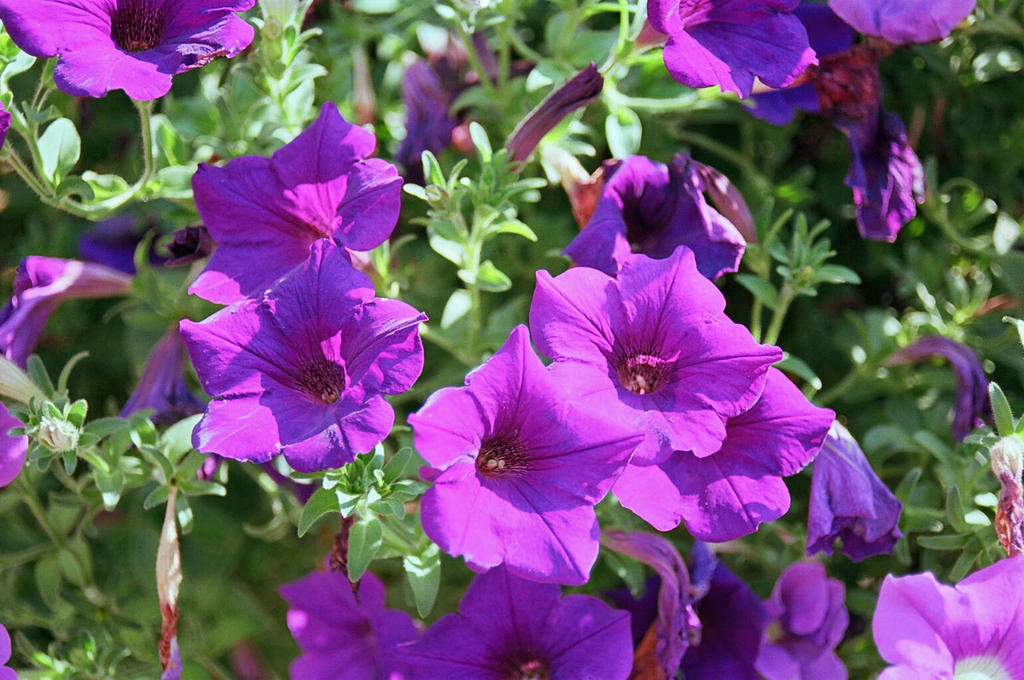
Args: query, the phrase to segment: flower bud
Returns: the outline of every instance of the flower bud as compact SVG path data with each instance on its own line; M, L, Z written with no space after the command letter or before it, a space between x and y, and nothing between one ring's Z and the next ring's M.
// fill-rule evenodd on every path
M49 450L56 453L73 450L78 446L79 429L65 420L48 415L44 415L40 423L37 435L38 442Z

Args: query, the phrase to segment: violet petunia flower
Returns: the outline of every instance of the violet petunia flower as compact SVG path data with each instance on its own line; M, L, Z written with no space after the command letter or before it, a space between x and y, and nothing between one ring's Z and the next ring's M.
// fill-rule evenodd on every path
M953 436L961 442L974 429L983 425L986 419L991 420L991 408L988 392L988 381L980 361L973 351L965 345L951 339L940 336L922 337L886 358L885 365L891 366L918 361L927 357L942 357L947 359L953 368L956 384L956 399L953 415L952 428Z
M656 465L629 465L612 489L621 503L659 530L668 531L683 521L690 533L699 540L717 542L731 540L755 531L760 524L781 517L789 509L790 497L782 477L794 474L808 464L819 451L834 419L834 412L811 405L797 387L777 369L770 368L762 396L750 410L728 419L726 426L727 433L720 450L707 457L699 457L690 452L677 451Z
M31 255L22 261L14 284L14 296L0 312L0 353L23 367L40 337L50 315L65 299L98 298L125 295L130 291L132 277L118 270L102 265L72 260Z
M729 320L723 313L725 301L719 290L698 271L693 252L682 246L669 257L658 261L641 255L626 261L616 279L592 268L576 267L554 278L540 270L530 312L530 325L539 351L555 360L549 371L575 399L587 403L592 413L600 413L607 422L621 422L646 435L632 462L646 465L663 460L674 451L687 450L702 458L719 450L726 435L724 420L749 410L760 396L769 366L781 357L780 349L757 344L746 328Z
M135 251L143 236L136 228L137 217L130 213L123 213L110 219L94 223L78 240L78 252L84 260L104 265L131 275L136 273L134 258Z
M897 45L934 42L945 38L959 22L966 18L974 8L977 0L902 0L895 2L888 0L829 0L828 5L840 17L857 31L866 35L879 36Z
M17 680L17 673L13 670L5 665L10 661L12 654L12 647L10 634L4 626L0 623L0 680Z
M112 90L122 88L131 99L151 100L165 95L170 89L172 76L204 65L217 56L234 57L250 44L255 30L235 13L251 9L256 0L44 0L0 0L0 19L16 45L35 57L58 57L54 77L58 87L68 95L102 97Z
M882 584L872 623L874 641L883 659L894 665L880 673L879 680L1019 680L1024 677L1024 656L1020 642L1024 635L1024 556L1003 559L970 575L953 587L939 583L931 572L901 577L887 576Z
M779 625L771 627L757 657L757 671L767 680L846 680L848 672L834 650L842 639L849 621L849 615L844 603L845 587L839 580L827 577L824 566L815 562L803 562L791 565L782 572L766 605L771 620Z
M604 167L605 181L597 207L586 226L564 251L576 265L594 268L614 277L626 261L639 252L657 260L671 256L678 246L684 245L694 251L699 272L712 280L724 273L736 271L746 246L744 237L732 222L709 205L703 196L706 186L698 164L686 154L677 154L668 166L641 156L632 156L622 160L607 162Z
M578 594L560 597L558 585L538 583L522 579L499 567L477 576L470 585L460 604L458 613L448 614L432 625L416 642L398 647L395 654L408 665L405 680L497 680L540 678L567 680L626 680L630 674L633 651L628 613L616 610L594 597Z
M394 166L380 159L367 158L376 144L373 134L344 120L333 103L326 102L317 120L270 158L251 156L236 158L222 167L201 164L192 181L196 206L218 249L188 291L212 302L229 304L248 296L258 296L278 278L308 259L312 244L325 238L354 251L372 250L388 238L397 222L400 206L401 180Z
M504 564L512 574L538 581L573 584L585 583L599 550L599 530L594 507L606 494L642 438L626 427L574 408L531 348L527 328L518 325L502 348L466 378L466 387L436 391L419 411L409 416L418 452L430 463L423 473L435 483L422 497L421 514L424 532L449 554L464 556L469 565L481 570Z
M13 481L20 473L26 460L28 441L26 435L19 435L13 436L8 434L11 429L25 427L22 422L10 414L5 405L0 402L0 487L5 486Z
M836 422L832 427L814 464L809 504L807 554L812 555L820 551L831 556L836 538L842 541L841 551L854 561L860 561L872 555L891 552L902 535L898 526L902 505L874 472L857 442L843 426Z
M184 379L185 347L176 325L168 331L155 346L143 370L138 383L119 414L122 418L142 409L155 409L154 422L162 424L172 424L186 417L204 411L205 405L191 393Z
M395 159L405 170L407 180L420 184L424 181L421 157L423 151L429 151L436 155L451 143L452 134L458 124L449 111L453 98L451 90L446 86L436 68L424 60L417 60L407 67L403 76L401 90L403 103L407 112L406 133L395 155Z
M213 239L204 225L192 225L176 230L172 235L171 241L163 246L169 258L164 264L169 267L183 266L205 258L211 255L214 249Z
M400 610L384 609L385 587L375 575L368 572L359 580L357 593L343 572L314 572L297 581L281 586L279 592L288 603L287 624L302 653L290 664L289 673L294 680L334 680L342 677L351 680L387 680L400 670L392 657L395 646L416 638L416 629L410 616Z
M669 36L664 51L665 66L675 79L689 86L698 88L717 85L724 91L736 92L740 97L749 97L756 77L770 87L786 87L809 66L817 62L814 51L809 45L806 30L793 13L800 0L648 0L648 18L654 29Z
M246 300L221 310L200 323L181 321L181 332L203 387L213 398L193 434L193 445L200 451L251 462L266 462L280 451L295 470L306 472L340 467L383 440L391 430L394 412L382 395L402 393L412 385L423 367L423 351L417 329L426 316L401 301L373 298L372 282L351 267L344 250L323 239L313 244L309 259L277 282L258 300Z

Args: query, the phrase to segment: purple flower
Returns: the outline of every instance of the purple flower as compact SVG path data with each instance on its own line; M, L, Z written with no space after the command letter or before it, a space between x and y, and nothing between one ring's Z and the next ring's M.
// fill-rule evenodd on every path
M686 85L697 88L718 85L722 90L735 92L741 97L750 96L755 77L771 87L786 87L809 66L818 62L809 44L806 29L792 13L800 0L648 0L648 19L655 29L669 36L664 51L665 64L672 76Z
M340 678L355 680L386 680L396 668L392 655L396 645L415 639L416 630L411 617L404 612L384 608L385 588L376 576L368 572L359 580L357 596L344 572L314 572L298 581L281 586L280 594L290 604L286 622L302 653L290 664L289 673L294 680L333 680Z
M326 102L317 120L287 145L275 152L271 158L244 155L220 167L201 164L192 181L197 209L218 247L206 268L190 287L190 292L212 302L233 303L247 296L257 296L278 278L307 259L312 244L325 238L354 251L371 250L388 238L398 219L401 181L394 166L382 160L365 158L375 149L374 135L343 120L334 103Z
M481 570L503 564L514 574L537 581L579 584L586 582L599 549L599 529L594 510L622 470L641 437L620 426L574 408L530 347L527 328L518 326L501 349L466 378L466 388L445 388L433 394L419 411L408 418L414 430L416 449L433 466L423 471L435 484L422 496L421 513L424 532L449 554L462 555L471 566Z
M207 257L213 252L214 246L213 240L205 226L201 225L193 225L176 230L172 235L172 240L164 246L170 258L164 263L169 267L183 266Z
M898 578L888 575L882 584L872 624L874 640L883 659L894 665L881 673L878 680L948 680L973 678L999 680L1017 680L1024 677L1024 655L1021 644L1024 634L1024 556L1004 559L969 576L955 586L939 584L932 573L916 574Z
M406 134L395 155L395 160L405 168L407 179L420 184L424 180L420 154L425 150L437 154L450 144L452 134L458 123L449 113L453 97L435 68L428 61L418 60L408 66L404 74L401 89L403 103L407 112Z
M831 556L836 538L842 541L841 551L854 561L860 561L869 556L891 552L902 535L897 526L902 505L873 471L862 450L846 428L836 422L832 427L814 464L809 504L807 554L812 555L820 551Z
M12 669L5 665L11 660L12 651L11 638L6 628L0 623L0 665L0 680L17 680L17 673Z
M968 16L976 4L976 0L902 0L893 3L889 0L829 0L829 7L847 23L862 34L880 36L894 44L926 43L938 41L947 36L958 23Z
M983 425L986 418L991 419L991 408L988 393L988 381L980 361L971 349L962 343L940 336L931 336L918 339L909 345L895 352L885 360L885 365L890 366L919 361L924 358L938 356L946 358L951 363L956 381L956 398L952 426L953 436L961 442L972 430Z
M558 586L524 580L499 567L475 577L459 606L459 612L442 617L414 643L400 646L396 652L408 665L407 680L499 680L536 678L626 680L632 665L629 613L612 609L602 601L588 595L569 595L561 598Z
M96 223L79 239L78 250L83 259L110 267L129 274L136 274L134 258L135 251L141 240L141 235L136 229L136 217L128 213L124 213L113 218Z
M1 102L0 105L0 147L4 146L3 145L10 127L11 119L11 115L5 108Z
M547 271L540 271L530 313L531 326L539 351L555 360L550 369L557 382L608 422L622 422L647 436L635 454L634 463L657 462L677 450L688 450L702 458L718 450L726 436L724 420L748 410L760 396L768 367L782 356L779 348L757 345L747 329L730 321L723 313L725 301L718 289L698 272L692 251L682 246L672 256L658 261L642 256L626 261L616 280L590 267L573 268L553 279Z
M71 95L101 97L114 89L122 89L134 100L152 100L169 92L173 75L205 64L217 56L233 57L249 45L254 35L253 27L234 14L253 7L254 0L53 0L0 0L0 19L13 40L22 50L36 57L58 57L54 75L58 88Z
M24 465L26 458L28 441L25 435L12 436L7 433L13 428L25 427L22 422L10 414L4 404L0 402L0 487L6 486L16 478Z
M699 165L686 154L677 154L668 166L641 156L605 163L605 182L597 208L581 233L564 250L576 265L595 268L614 277L626 261L637 252L659 260L671 256L678 246L684 245L694 251L698 268L704 276L713 279L726 272L736 271L746 245L745 239L732 223L707 203L703 194L706 188Z
M170 329L155 346L135 388L120 413L122 418L142 409L155 409L154 421L163 424L170 424L204 410L204 404L189 391L183 375L185 347L176 326Z
M789 509L790 496L782 477L794 474L810 462L818 452L834 419L834 412L811 405L797 387L776 368L768 372L763 394L749 411L728 419L726 437L719 451L705 458L686 451L677 451L656 466L629 465L612 490L621 503L659 530L668 531L683 521L692 535L702 541L727 541L755 531L760 523L777 519Z
M166 668L162 672L160 680L181 680L181 674L183 669L178 641L176 634L170 639L169 646L169 654Z
M14 295L6 307L0 311L0 352L12 361L23 366L42 334L46 321L64 299L99 298L128 294L133 277L103 265L64 259L30 255L22 261L14 285Z
M845 588L839 580L828 578L822 564L814 562L804 562L791 565L782 572L766 605L771 619L779 624L764 641L757 659L757 670L768 680L847 680L846 668L833 650L843 638L850 617L844 604Z
M423 353L417 325L427 317L397 300L374 299L371 282L349 265L344 250L323 239L314 243L308 260L281 279L258 300L246 300L223 309L201 323L181 321L181 332L204 389L214 398L193 434L193 444L201 451L253 462L266 462L280 451L294 469L305 472L340 467L377 444L391 431L394 411L381 395L400 393L410 388L422 369Z

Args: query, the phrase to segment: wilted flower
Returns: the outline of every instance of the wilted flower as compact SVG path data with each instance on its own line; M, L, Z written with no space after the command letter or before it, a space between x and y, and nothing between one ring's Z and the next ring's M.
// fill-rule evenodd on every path
M977 0L902 0L895 2L888 0L829 0L829 7L847 23L861 33L884 38L894 44L928 43L940 40L948 35L956 25L970 14Z
M187 416L204 411L204 404L193 395L185 382L183 373L185 354L185 346L175 325L161 339L154 348L136 387L128 399L120 413L121 417L126 417L136 411L143 409L155 409L154 421L163 424L171 424Z
M11 119L11 115L5 108L1 102L0 105L0 147L4 146L3 145L10 127Z
M506 569L499 567L477 576L462 599L458 613L446 615L431 626L416 642L398 647L395 654L408 665L406 680L436 680L440 678L483 680L505 680L509 678L600 678L604 680L626 680L630 673L632 658L629 613L613 609L594 597L579 594L560 597L560 588L553 584L541 584L516 577Z
M972 678L998 680L1015 680L1024 677L1024 659L1020 644L1024 634L1024 556L1001 560L970 575L955 586L940 584L931 572L900 577L887 576L882 584L872 624L874 641L883 659L893 665L881 673L878 680L903 680L911 678L927 678L931 680L956 680Z
M288 603L287 625L302 652L291 664L288 672L294 680L335 680L339 678L354 680L386 680L396 665L392 656L396 645L416 638L416 629L410 616L403 611L384 609L385 587L376 576L368 572L359 580L357 593L343 572L314 572L298 581L281 586L280 594Z
M122 89L134 100L152 100L169 92L173 75L201 66L218 56L233 57L249 45L254 35L254 29L235 13L252 8L256 0L181 0L171 3L161 0L0 0L0 19L13 40L22 50L36 57L58 57L54 77L59 88L70 95L101 97L113 89Z
M26 435L18 435L14 436L7 434L11 429L25 427L22 422L10 414L5 405L0 402L0 487L5 486L13 481L23 468L26 459L28 442ZM4 661L3 655L2 640L0 640L0 662ZM0 680L4 677L0 675Z
M1022 486L1022 471L1024 471L1024 443L1018 435L1010 435L999 440L991 448L991 468L1001 486L995 521L996 534L1005 551L1012 557L1024 554L1024 486Z
M526 327L518 326L502 348L466 378L465 388L445 388L433 394L418 412L409 416L418 452L432 465L425 471L434 484L422 497L421 514L424 530L446 553L463 556L470 565L481 570L503 564L513 574L538 581L579 584L586 582L599 549L599 529L593 506L605 495L642 438L630 430L572 407L531 348Z
M842 541L841 551L855 562L873 555L891 552L902 535L897 526L902 505L873 471L862 450L846 428L836 422L831 429L814 463L809 506L807 549L808 556L821 551L831 555L836 538Z
M614 277L626 261L637 252L658 260L671 256L678 246L684 245L694 251L698 268L704 276L713 279L726 272L736 271L746 245L744 237L732 222L708 204L703 193L708 187L701 170L705 167L692 160L688 154L677 154L668 166L641 156L632 156L622 160L607 162L604 167L604 183L600 200L588 223L564 251L579 266L592 267Z
M204 225L192 225L175 231L172 236L172 241L164 246L171 258L164 263L169 267L182 266L207 257L213 252L214 246L213 239Z
M719 86L722 90L735 92L741 97L750 96L755 77L770 87L786 87L809 66L816 63L815 53L809 45L806 30L792 13L800 0L753 0L745 2L730 0L648 0L648 19L655 29L669 36L663 54L666 66L675 79L691 87Z
M11 638L6 628L0 623L0 664L5 664L0 666L0 680L17 680L17 675L14 670L7 667L6 664L10 661L12 652Z
M343 250L322 239L313 243L308 261L282 278L258 300L246 300L223 309L200 323L183 320L179 326L202 386L213 398L193 434L193 444L201 451L252 462L266 462L280 451L294 469L305 472L340 467L377 444L390 432L394 415L383 394L397 394L410 388L422 369L423 353L417 325L427 317L398 300L374 299L371 281L351 267Z
M326 239L351 250L364 251L373 249L389 237L397 221L400 207L401 181L394 166L380 159L367 158L376 144L373 134L344 120L333 103L326 102L317 120L270 158L251 156L237 158L220 167L201 164L192 181L196 206L218 249L188 291L212 302L231 303L248 296L258 296L278 278L306 260L314 243Z

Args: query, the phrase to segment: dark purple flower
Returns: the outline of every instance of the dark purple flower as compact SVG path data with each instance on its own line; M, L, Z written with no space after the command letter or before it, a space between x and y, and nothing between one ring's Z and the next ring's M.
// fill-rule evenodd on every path
M420 154L424 151L430 151L436 155L451 143L451 137L457 123L449 111L453 99L451 91L431 64L423 60L417 60L408 66L404 74L401 89L403 103L407 112L406 134L395 155L395 160L405 168L407 179L417 183L424 181Z
M11 660L12 651L11 638L6 628L0 623L0 665L0 680L17 680L17 673L12 669L5 665Z
M931 572L900 577L887 576L881 588L872 624L874 640L883 659L894 665L881 673L878 680L1018 680L1024 677L1024 590L1024 557L1005 558L969 576L955 586L940 584Z
M54 77L59 88L70 95L100 97L115 89L122 89L134 100L152 100L169 92L172 75L202 66L217 56L233 57L249 45L254 35L254 29L234 13L252 8L254 0L46 0L0 0L0 19L13 40L22 50L36 57L58 57Z
M841 551L855 562L873 555L891 552L902 535L897 526L902 505L874 472L857 442L843 426L836 422L831 429L814 464L809 504L807 554L812 555L820 551L831 556L836 538L842 541Z
M604 680L627 680L632 664L629 615L587 595L569 595L561 598L559 586L520 579L504 568L495 568L474 578L459 606L459 612L442 617L415 642L398 648L395 654L409 665L405 680L482 680L537 679L582 680L593 678Z
M626 261L639 252L657 260L671 256L678 246L684 245L694 251L698 268L704 276L713 279L726 272L736 271L747 242L733 223L709 205L703 196L706 186L698 165L686 154L677 154L668 166L639 155L605 164L605 181L600 201L586 226L564 251L576 265L594 268L614 277Z
M42 334L46 322L55 309L66 299L101 298L127 294L131 288L132 277L120 271L102 265L72 260L31 255L22 261L14 285L14 295L5 308L0 311L0 353L23 367Z
M326 102L317 120L287 145L275 152L271 158L244 155L220 167L201 164L192 181L197 209L218 247L204 270L190 288L190 292L212 302L231 303L248 296L258 296L278 278L307 259L312 244L326 238L353 251L371 250L388 238L399 218L401 180L394 166L382 160L365 158L373 151L376 141L372 134L343 120L334 103Z
M766 605L771 620L780 624L771 629L761 648L757 661L757 669L766 680L847 680L847 670L833 650L842 639L850 618L844 603L846 589L840 581L827 577L824 566L815 562L804 562L791 565L782 572Z
M368 572L358 582L358 596L342 571L312 573L298 581L281 586L280 594L288 603L287 625L302 652L289 666L290 676L295 680L335 680L339 678L354 680L388 680L397 669L392 654L397 644L413 640L416 636L416 629L410 616L403 611L384 609L385 588L376 576Z
M0 402L0 487L5 486L13 481L20 473L26 460L28 440L25 435L12 436L8 434L11 429L25 427L22 422L10 414L4 404ZM2 645L0 645L0 652L2 652Z
M183 376L185 353L185 347L176 326L170 329L155 346L135 388L120 413L122 418L142 409L155 409L154 422L165 424L171 424L188 416L204 411L205 405L190 392Z
M445 388L433 394L418 412L409 416L418 452L432 465L424 471L435 484L422 496L421 513L424 532L449 554L462 555L473 568L484 569L503 564L514 574L537 581L579 584L586 582L599 549L599 529L594 509L622 470L641 437L623 427L579 410L569 403L530 346L527 328L519 325L499 352L467 376L465 388Z
M5 108L1 102L0 105L0 147L4 146L3 145L10 127L11 119L11 115Z
M806 30L792 13L800 0L648 0L648 19L655 29L669 36L664 51L665 65L675 79L691 87L719 86L722 90L735 92L741 97L750 96L755 77L770 87L786 87L809 66L816 63L815 53L809 45Z
M588 104L600 95L603 88L604 80L593 61L589 66L576 74L561 86L553 91L519 123L508 139L506 146L513 161L525 161L540 142L542 138L572 112Z
M918 361L927 357L944 357L951 363L956 381L956 401L953 414L952 431L955 438L960 442L974 429L983 425L986 418L991 419L991 408L988 393L988 381L980 361L972 350L962 343L940 336L931 336L918 339L909 345L895 352L884 361L887 366L891 366Z
M170 257L165 264L170 267L182 266L208 257L214 250L213 240L205 226L201 225L193 225L176 230L173 234L171 242L166 244L165 249Z
M808 464L818 452L834 418L834 412L811 405L797 387L776 368L768 372L763 394L750 410L728 419L726 437L720 449L710 456L700 457L685 451L677 451L655 466L629 465L612 489L621 503L659 530L668 531L683 521L692 535L703 541L727 541L755 531L760 524L781 517L789 508L790 497L782 477L794 474Z
M573 268L553 279L547 271L537 272L537 285L530 312L530 323L539 351L555 360L550 369L557 382L608 422L620 422L646 435L632 462L653 463L668 457L673 451L688 450L700 458L718 451L726 435L724 420L748 410L760 396L768 367L782 356L779 348L757 345L747 329L724 316L725 299L715 286L699 273L691 250L681 246L672 256L658 261L644 256L628 259L615 279L588 267Z
M928 43L940 40L948 35L956 25L970 14L977 0L902 0L895 2L888 0L828 0L830 8L847 23L862 34L880 36L895 44Z
M280 451L294 469L305 472L340 467L377 444L390 432L394 413L382 394L397 394L410 388L422 369L423 353L417 325L427 317L399 300L375 299L370 281L351 267L344 250L325 240L313 243L309 259L280 280L258 300L246 300L219 311L201 323L181 321L181 332L204 389L214 397L193 434L193 444L201 451L253 462L266 462Z
M129 274L136 274L134 258L135 251L141 240L141 235L136 229L136 217L129 213L124 213L113 218L96 223L81 236L78 243L78 251L83 259L110 267Z

